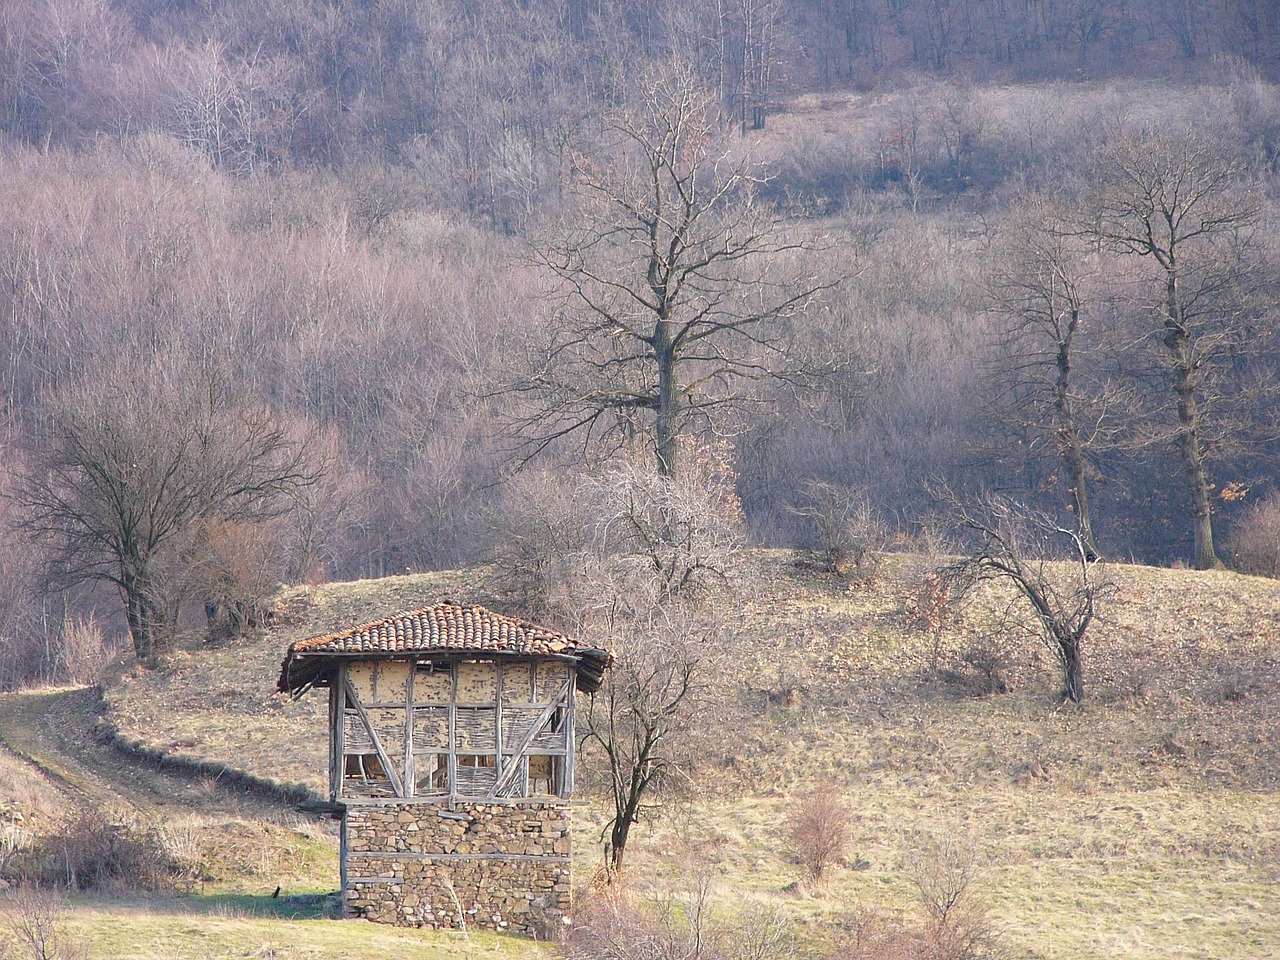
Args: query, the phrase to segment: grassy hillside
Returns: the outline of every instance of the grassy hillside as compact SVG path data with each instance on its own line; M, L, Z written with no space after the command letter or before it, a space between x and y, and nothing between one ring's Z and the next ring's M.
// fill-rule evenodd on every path
M740 608L724 611L741 629L717 667L728 713L708 736L699 772L686 795L668 798L633 843L632 882L643 889L686 886L691 875L708 875L723 904L759 905L797 920L802 942L842 942L867 909L910 917L917 909L908 864L936 838L951 836L980 856L980 887L1005 942L1017 957L1260 957L1280 941L1280 749L1275 735L1280 709L1280 583L1228 574L1120 566L1109 571L1115 587L1089 637L1084 708L1059 704L1055 671L1040 647L994 628L1001 598L992 594L967 608L961 621L937 635L920 628L913 612L921 560L890 557L874 584L856 585L803 570L784 552L756 554L754 582ZM324 789L324 697L286 703L272 692L283 648L293 639L448 596L503 606L479 570L291 590L280 599L276 626L260 640L182 650L163 670L122 669L106 688L107 716L124 737L160 750L246 769L262 777ZM798 801L820 784L835 787L854 813L851 853L824 887L809 890L788 847L786 821ZM302 834L318 849L301 883L322 891L337 884L336 846L319 828L287 823L272 828ZM590 799L579 811L579 880L595 870L602 809ZM994 657L1007 693L981 694ZM269 883L270 868L252 882Z

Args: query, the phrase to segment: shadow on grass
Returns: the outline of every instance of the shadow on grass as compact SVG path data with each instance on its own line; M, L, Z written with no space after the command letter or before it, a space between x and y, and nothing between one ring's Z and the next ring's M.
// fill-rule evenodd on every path
M342 900L340 893L281 895L279 896L243 894L216 894L184 896L171 901L175 911L218 917L239 918L263 918L297 920L326 919L339 917Z

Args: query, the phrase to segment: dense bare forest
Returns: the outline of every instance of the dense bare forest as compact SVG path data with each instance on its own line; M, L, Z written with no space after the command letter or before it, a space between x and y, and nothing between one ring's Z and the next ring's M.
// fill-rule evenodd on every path
M0 0L0 281L6 550L0 560L1 684L56 671L64 624L123 605L136 646L203 606L212 630L241 630L272 583L438 568L483 560L576 507L583 476L640 458L662 477L690 469L733 479L748 528L762 544L806 543L833 502L858 506L866 536L905 544L929 531L934 486L993 488L1080 522L1091 548L1109 557L1276 571L1277 186L1280 156L1280 16L1262 0L970 0L726 0L670 3L249 0Z

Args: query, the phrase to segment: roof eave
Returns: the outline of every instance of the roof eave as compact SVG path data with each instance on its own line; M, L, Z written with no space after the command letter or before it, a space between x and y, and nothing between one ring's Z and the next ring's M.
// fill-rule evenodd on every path
M276 689L298 700L312 687L328 687L329 665L344 660L497 660L501 659L556 660L573 663L578 677L577 687L584 692L593 693L600 688L604 674L612 663L612 656L608 651L597 648L586 648L564 653L546 653L482 650L437 649L433 650L339 651L295 650L291 648L283 661ZM315 665L301 672L294 668L304 660Z

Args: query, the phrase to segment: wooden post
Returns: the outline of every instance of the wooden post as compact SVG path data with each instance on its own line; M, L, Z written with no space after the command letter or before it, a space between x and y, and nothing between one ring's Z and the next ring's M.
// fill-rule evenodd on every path
M575 704L576 698L576 670L571 667L569 671L569 685L565 710L566 744L562 772L562 782L559 787L558 794L561 798L571 797L574 786L574 763L576 740Z
M448 708L448 741L447 768L448 792L451 801L457 797L456 721L459 663L455 660L450 663L450 696Z
M414 710L414 687L417 665L417 660L410 660L409 665L409 672L406 685L405 706L405 740L404 791L406 798L416 795L416 774L413 744Z
M347 678L347 663L339 663L330 684L337 689L336 699L331 699L331 703L337 703L333 718L334 728L331 737L334 755L334 769L336 777L336 792L334 797L335 801L343 795L345 772L345 717Z
M496 685L495 702L495 778L501 781L503 774L503 748L502 733L503 687L505 664L499 660L495 660Z

